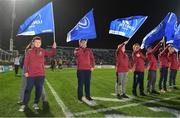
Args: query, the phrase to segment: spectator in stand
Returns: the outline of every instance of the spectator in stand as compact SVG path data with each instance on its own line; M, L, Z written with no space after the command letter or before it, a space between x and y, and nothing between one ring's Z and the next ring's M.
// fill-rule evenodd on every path
M19 55L16 55L14 62L15 75L17 76L18 74L18 72L20 64L20 59Z

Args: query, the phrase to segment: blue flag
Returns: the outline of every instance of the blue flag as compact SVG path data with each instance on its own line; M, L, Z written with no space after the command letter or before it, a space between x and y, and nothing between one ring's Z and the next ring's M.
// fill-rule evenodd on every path
M174 21L172 22L176 21L172 18L176 18L173 16L176 14L169 12L166 16L157 27L156 27L149 33L145 36L142 42L141 47L142 49L145 48L147 49L150 45L156 41L160 40L163 36L167 36L168 38L172 36L174 33L174 32L169 29L173 29L170 27L174 26L171 24L174 24L170 21ZM167 32L170 30L170 32L168 34Z
M87 39L92 39L96 38L96 31L95 26L93 13L93 9L87 13L77 24L69 33L68 31L67 38L67 42L74 41L74 40Z
M177 29L177 16L173 13L171 12L169 16L169 18L166 24L165 33L166 38L167 40L166 41L167 43L174 38L175 33Z
M17 35L35 35L43 33L49 33L54 32L54 26L53 9L52 2L51 2L45 6L31 16L21 25L18 31Z
M174 35L173 39L169 40L169 42L167 43L169 43L177 50L175 51L179 51L180 49L180 25L179 25L176 30Z
M124 18L120 18L115 20L111 22L110 27L109 34L114 34L123 36L129 38L131 38L140 27L145 21L147 18L147 16L132 16L130 17Z

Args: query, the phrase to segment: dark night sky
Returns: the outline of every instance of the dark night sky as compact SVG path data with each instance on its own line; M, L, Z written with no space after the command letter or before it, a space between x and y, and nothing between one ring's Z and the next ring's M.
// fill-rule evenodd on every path
M94 15L96 27L97 37L95 40L90 40L88 44L89 48L108 48L112 49L116 48L118 44L126 40L127 38L120 36L115 35L111 35L108 33L109 29L110 22L115 19L118 18L133 16L138 15L145 15L149 17L132 38L129 43L127 48L131 49L132 44L136 42L141 43L144 36L160 23L163 18L165 17L168 12L174 12L180 20L180 0L53 0L54 13L55 21L56 35L56 39L58 46L67 46L74 47L78 46L77 41L68 43L66 43L66 35L87 12L92 8L94 8ZM24 49L25 47L30 41L32 37L17 37L15 36L17 32L18 28L24 21L27 18L49 2L52 0L16 0L16 16L14 28L14 43L15 49ZM5 49L9 49L9 44L11 24L12 0L0 0L0 44L1 48ZM43 42L43 48L46 45L51 45L53 41L53 34L42 34Z

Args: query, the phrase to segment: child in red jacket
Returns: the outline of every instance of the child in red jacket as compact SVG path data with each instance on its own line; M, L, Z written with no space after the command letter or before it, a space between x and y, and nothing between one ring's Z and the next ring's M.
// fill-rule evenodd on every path
M85 99L92 102L93 100L90 95L90 88L91 72L94 70L95 66L95 61L93 53L91 50L92 49L87 48L87 40L79 40L79 48L76 48L74 52L75 58L76 56L77 72L78 84L78 88L77 92L78 94L78 98L79 102L82 102L83 90L83 86L85 86L85 97L86 95Z
M178 89L176 86L176 79L177 71L179 67L179 61L178 63L177 53L176 53L174 48L173 47L169 47L169 52L168 56L170 63L170 70L169 83L170 89L175 88L173 89Z
M154 55L155 53L159 48L163 42L165 40L161 40L153 49L150 47L148 49L146 54L148 62L148 78L147 85L146 90L147 88L147 92L149 95L151 91L151 93L159 94L160 93L155 90L156 77L157 63L156 57Z
M140 48L140 45L136 43L136 44L133 45L133 51L132 56L134 65L133 66L134 70L134 74L133 87L132 93L134 96L138 96L137 95L136 89L138 84L139 84L140 94L140 95L145 96L147 95L145 94L144 93L144 62L146 58L145 57L142 52Z
M25 76L27 80L26 85L26 89L25 89L23 102L19 110L19 111L23 112L27 106L30 98L31 92L34 85L36 89L36 92L35 99L33 107L35 109L39 109L38 104L40 96L41 97L44 80L45 76L44 65L44 57L47 56L54 56L56 53L56 43L54 42L53 46L51 51L47 51L47 50L41 48L41 38L36 36L36 37L33 38L33 42L34 46L31 50L28 50L28 52L26 54L24 62L24 76Z
M127 43L127 41L123 43L118 45L118 47L116 51L116 69L117 75L116 90L116 94L119 99L121 99L121 97L125 98L129 98L126 94L126 86L128 78L129 63L129 59L127 54L125 52L125 46ZM120 95L120 84L122 87L122 95Z

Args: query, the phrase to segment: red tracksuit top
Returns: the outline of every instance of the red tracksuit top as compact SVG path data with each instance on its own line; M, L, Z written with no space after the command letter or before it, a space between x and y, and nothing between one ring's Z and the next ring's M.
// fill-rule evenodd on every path
M135 69L135 71L140 72L144 72L144 62L146 58L145 57L141 51L141 49L138 50L133 52L132 55L134 65L133 65ZM138 54L140 54L140 57L135 56Z
M158 54L158 58L160 62L160 68L168 68L169 67L169 63L168 52L167 51L168 47L166 47L163 51Z
M46 49L38 48L34 47L33 49L29 49L27 53L26 54L24 62L24 71L26 74L27 72L29 76L27 77L34 77L41 76L45 76L44 67L44 57L47 56L54 56L56 53L56 49L54 48L53 47L51 51L44 50Z
M148 70L151 70L156 71L157 69L157 61L155 56L154 55L155 52L157 51L161 44L161 42L160 42L152 49L147 51L146 56L147 56L148 64Z
M75 49L76 53L75 53L77 68L79 70L90 70L90 69L95 67L95 61L93 53L91 50L92 49L86 48L80 48L82 47L78 48Z
M124 52L122 52L122 47L126 44L123 43L119 45L116 51L116 64L117 72L128 72L129 68L129 59L126 53Z
M170 64L170 69L173 69L178 70L179 66L179 63L177 59L177 55L175 51L174 53L170 54L170 52L168 56Z

